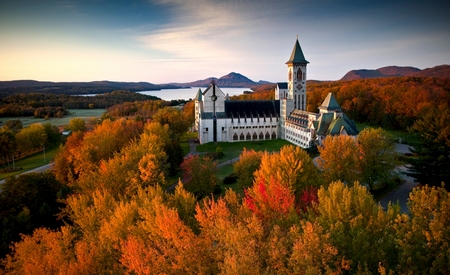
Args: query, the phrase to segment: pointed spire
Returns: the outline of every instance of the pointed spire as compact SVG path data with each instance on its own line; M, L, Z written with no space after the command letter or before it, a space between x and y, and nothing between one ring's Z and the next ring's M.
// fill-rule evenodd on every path
M202 101L202 92L200 88L199 88L197 93L196 97L195 97L197 101Z
M323 110L332 111L341 111L341 108L337 101L332 93L329 93L323 102L319 109Z
M305 64L309 63L305 58L297 38L297 39L292 52L290 58L286 63L286 64L297 63Z

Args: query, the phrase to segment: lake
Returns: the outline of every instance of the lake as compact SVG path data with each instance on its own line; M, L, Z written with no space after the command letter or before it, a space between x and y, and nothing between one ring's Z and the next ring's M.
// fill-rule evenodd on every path
M143 91L137 92L142 94L155 96L167 101L175 100L180 99L188 100L190 99L194 99L196 95L199 88L200 88L203 93L208 87L192 87L193 88L172 89L168 89L149 91ZM251 88L225 88L219 87L226 95L228 92L229 96L244 94L242 93L245 91L251 91Z

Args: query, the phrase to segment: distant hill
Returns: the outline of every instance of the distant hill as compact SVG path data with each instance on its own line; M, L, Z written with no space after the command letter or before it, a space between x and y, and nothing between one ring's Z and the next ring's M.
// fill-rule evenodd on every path
M232 72L228 74L219 78L213 77L207 78L203 80L199 80L191 82L183 83L171 83L169 84L179 86L202 87L206 87L210 85L213 81L220 87L229 87L244 88L248 88L256 85L271 84L273 83L267 81L263 81L255 82L246 77L238 73Z
M399 76L407 76L430 77L439 77L450 78L450 65L443 65L429 68L423 70L413 67L408 67L390 66L384 67L374 70L366 69L354 70L350 71L341 78L341 80L353 80L369 78L379 78Z
M160 85L144 82L120 82L104 81L82 82L45 82L30 80L17 80L13 81L0 81L0 98L11 94L18 93L45 92L50 92L56 94L100 94L110 92L117 90L139 91L181 88L177 86L166 84Z

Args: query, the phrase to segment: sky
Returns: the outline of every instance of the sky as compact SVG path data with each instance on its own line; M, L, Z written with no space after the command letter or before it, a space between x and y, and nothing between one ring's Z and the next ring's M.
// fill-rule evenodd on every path
M132 82L148 82L158 84L174 82L188 82L213 77L220 77L232 72L238 72L254 81L287 82L287 68L285 62L289 59L297 37L308 62L308 79L321 80L338 80L352 69L375 69L387 66L411 66L423 69L450 63L450 1L436 0L388 0L264 0L256 1L234 0L122 0L116 1L97 0L0 0L0 80L75 81L79 82L104 80Z

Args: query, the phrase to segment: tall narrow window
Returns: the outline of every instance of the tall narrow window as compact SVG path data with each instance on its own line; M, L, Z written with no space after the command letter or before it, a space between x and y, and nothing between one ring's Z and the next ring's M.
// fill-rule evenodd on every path
M297 72L297 80L303 80L303 73L300 67Z
M302 94L301 96L302 100L301 102L302 106L302 110L306 110L305 102L304 98L306 97Z

